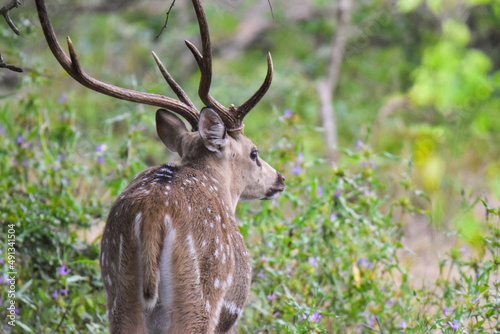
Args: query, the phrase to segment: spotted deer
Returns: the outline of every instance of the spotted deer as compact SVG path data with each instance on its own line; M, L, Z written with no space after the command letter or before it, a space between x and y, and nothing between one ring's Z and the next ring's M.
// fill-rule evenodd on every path
M285 189L284 177L259 157L257 147L243 132L243 118L262 98L271 84L273 71L272 60L268 54L268 70L264 82L254 95L240 106L226 108L209 94L212 76L211 45L206 16L199 0L192 0L199 25L202 43L202 53L190 42L186 42L200 68L201 76L198 94L205 107L199 111L181 88L174 80L154 53L154 58L163 76L179 100L154 94L139 92L110 85L94 79L83 71L71 40L67 37L69 57L57 41L43 0L36 0L41 25L51 51L62 66L76 81L93 90L117 98L160 107L156 114L157 133L166 147L181 156L181 165L167 164L147 169L136 176L114 203L108 216L101 241L100 262L103 284L106 291L110 333L231 333L243 311L249 293L252 274L248 251L235 219L235 209L238 201L244 201L273 198ZM192 126L192 131L188 130L184 122L174 113L183 117Z

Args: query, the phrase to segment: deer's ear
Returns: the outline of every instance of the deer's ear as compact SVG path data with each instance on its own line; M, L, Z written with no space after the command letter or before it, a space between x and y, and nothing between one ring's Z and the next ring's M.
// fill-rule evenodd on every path
M216 112L209 108L203 108L200 114L199 125L199 133L201 137L206 148L213 152L220 154L223 148L227 143L226 134L226 130L223 122L219 115Z
M156 124L157 132L160 138L164 144L170 151L180 153L181 147L180 148L181 141L182 134L189 133L184 123L181 119L171 112L164 109L159 109L156 113Z

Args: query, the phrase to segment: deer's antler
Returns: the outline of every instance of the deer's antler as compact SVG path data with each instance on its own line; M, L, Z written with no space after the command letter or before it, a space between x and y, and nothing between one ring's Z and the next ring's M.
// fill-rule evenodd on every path
M112 85L102 82L88 75L82 68L71 39L67 37L69 56L64 51L58 41L46 9L45 0L35 0L42 28L49 47L57 60L70 76L83 85L95 91L120 99L165 108L180 115L190 123L195 131L198 126L199 112L187 95L168 72L154 52L153 56L164 78L179 100L156 94L141 92ZM200 29L202 44L202 53L191 43L186 41L187 46L192 52L199 66L201 73L198 95L204 104L218 112L229 130L238 130L242 128L242 121L246 114L257 104L267 91L272 81L273 68L270 54L268 54L268 71L264 82L257 92L249 99L237 108L233 106L226 108L209 94L212 78L212 60L210 36L206 16L199 0L192 0L195 9Z
M268 62L268 69L266 77L263 83L256 93L239 107L232 106L228 108L225 107L212 97L209 92L212 78L212 54L210 37L208 25L205 13L199 0L192 0L197 17L199 25L202 44L202 53L190 42L186 40L186 44L193 54L199 66L201 73L200 85L198 93L200 98L206 106L215 110L221 117L228 128L232 130L241 129L243 125L242 120L248 113L261 99L265 94L270 86L272 81L273 71L273 67L271 55L269 53L267 58Z

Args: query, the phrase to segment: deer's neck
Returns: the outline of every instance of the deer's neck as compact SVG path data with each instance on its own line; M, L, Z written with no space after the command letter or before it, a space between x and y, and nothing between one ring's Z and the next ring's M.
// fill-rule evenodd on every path
M241 191L238 187L237 182L235 182L232 171L225 170L219 166L213 166L209 164L199 164L195 165L191 164L186 165L191 168L195 169L201 172L210 180L214 183L215 187L216 196L223 201L224 201L231 211L232 214L234 215L238 201L240 197Z

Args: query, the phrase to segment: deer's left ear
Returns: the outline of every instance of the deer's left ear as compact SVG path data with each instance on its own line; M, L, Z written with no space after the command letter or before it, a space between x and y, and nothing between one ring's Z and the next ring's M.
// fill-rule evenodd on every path
M206 148L213 152L220 154L223 148L227 143L226 130L223 122L219 115L213 110L209 108L203 108L200 114L199 123L199 133L201 137Z
M181 148L180 144L182 135L188 132L187 128L182 120L170 111L163 109L158 109L156 115L156 122L157 132L160 138L164 144L170 151L174 152L178 152L182 156Z

